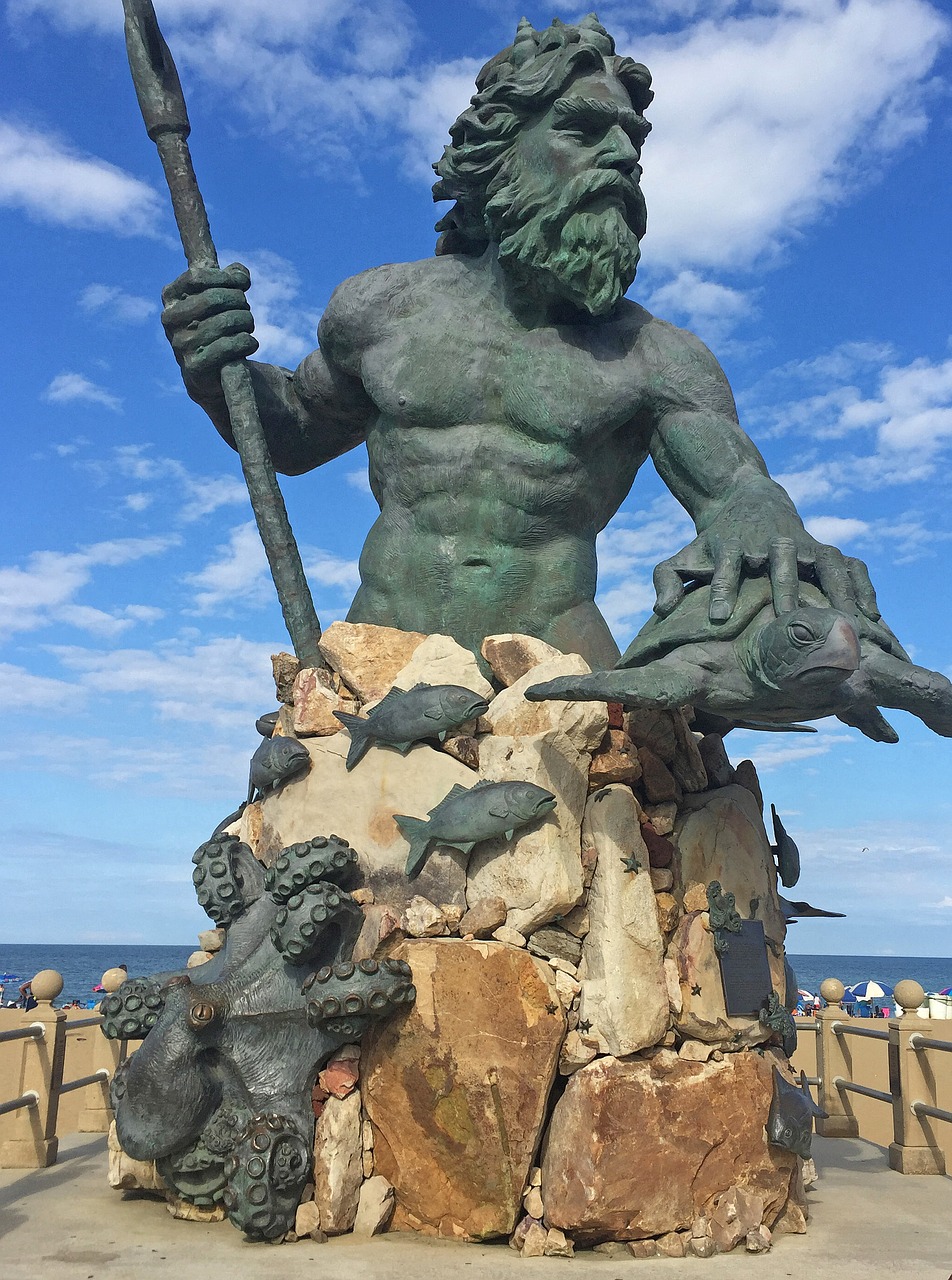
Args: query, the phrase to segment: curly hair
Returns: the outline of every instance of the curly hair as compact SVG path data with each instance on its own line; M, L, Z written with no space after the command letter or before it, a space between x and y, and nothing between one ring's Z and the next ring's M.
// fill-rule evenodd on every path
M440 177L433 187L434 201L453 199L456 205L435 225L439 234L435 253L480 255L492 240L485 215L486 204L505 180L505 160L523 123L545 112L575 78L587 71L609 71L623 84L641 121L644 138L651 127L642 114L652 99L651 78L647 68L629 58L616 56L614 41L592 13L575 27L555 19L549 29L537 32L524 18L520 23L513 44L485 64L476 79L477 92L450 130L451 143L433 168Z

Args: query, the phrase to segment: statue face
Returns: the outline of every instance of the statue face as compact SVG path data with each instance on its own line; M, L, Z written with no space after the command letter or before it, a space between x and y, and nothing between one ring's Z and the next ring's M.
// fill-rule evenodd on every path
M621 83L612 75L601 73L580 77L536 120L523 126L512 144L500 185L486 205L487 227L499 247L499 262L522 289L543 301L558 297L595 316L609 314L634 279L640 253L639 238L645 230L645 210L640 188L640 146L643 128Z

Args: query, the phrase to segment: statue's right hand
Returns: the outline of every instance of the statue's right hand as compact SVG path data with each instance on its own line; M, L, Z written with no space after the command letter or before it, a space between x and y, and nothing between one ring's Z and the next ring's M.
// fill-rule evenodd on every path
M162 290L163 307L162 322L189 390L217 387L222 366L251 355L258 349L258 342L252 335L254 320L244 292L250 287L250 274L244 265L235 263L223 269L202 267L189 269Z

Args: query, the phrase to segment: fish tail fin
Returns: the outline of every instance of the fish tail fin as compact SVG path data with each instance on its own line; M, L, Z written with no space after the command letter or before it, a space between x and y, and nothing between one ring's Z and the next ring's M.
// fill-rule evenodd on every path
M335 711L334 716L350 732L351 742L345 765L347 771L351 771L363 757L371 744L372 739L369 730L369 725L366 719L350 713Z
M406 876L412 880L419 874L426 860L430 837L429 832L430 824L428 820L402 815L394 815L394 820L401 833L410 845L406 866Z

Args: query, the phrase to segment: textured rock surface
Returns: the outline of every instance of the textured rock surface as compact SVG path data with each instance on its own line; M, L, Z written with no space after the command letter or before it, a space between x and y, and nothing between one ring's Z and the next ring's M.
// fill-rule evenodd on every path
M609 729L593 755L590 769L589 786L592 790L616 782L624 781L631 782L641 778L641 765L637 750L630 738L623 730Z
M474 655L449 636L436 634L427 637L414 651L408 663L399 670L391 683L406 691L419 683L460 685L488 699L493 697L493 687L480 671L477 660Z
M578 702L555 700L528 702L524 696L525 690L531 685L567 675L586 674L591 670L580 656L570 653L542 663L528 672L494 699L481 721L499 736L532 735L554 731L564 734L578 751L590 753L598 748L608 727L607 704L596 702Z
M698 1217L713 1212L717 1198L734 1184L762 1198L767 1221L782 1208L797 1161L793 1154L767 1145L764 1127L771 1099L773 1059L750 1052L727 1054L721 1062L696 1063L680 1061L675 1053L663 1050L649 1060L601 1058L572 1075L554 1111L546 1142L542 1188L547 1223L570 1234L576 1241L635 1240L690 1228Z
M371 1236L386 1231L393 1213L395 1202L395 1195L393 1187L383 1176L375 1175L364 1182L360 1190L359 1202L353 1230L356 1236Z
M741 1044L763 1043L772 1033L755 1018L727 1016L719 961L714 948L714 938L706 926L706 913L694 912L682 918L671 938L667 952L668 958L673 961L679 985L681 1006L675 1017L675 1027L686 1037L715 1045L734 1048Z
M482 642L481 651L497 680L508 688L533 668L546 661L561 658L561 653L555 647L537 638L515 633L508 633L488 637Z
M258 855L267 863L282 847L320 835L338 834L358 851L362 883L373 891L378 902L404 906L417 894L432 902L464 904L465 858L456 851L434 851L417 879L407 882L404 871L409 846L393 822L393 813L424 817L456 784L472 787L475 775L456 760L424 744L415 745L405 757L395 750L373 746L351 773L344 768L350 737L344 732L331 736L305 740L312 759L311 771L261 802L262 829Z
M590 928L582 947L582 1017L591 1023L593 1031L614 1055L630 1054L655 1043L666 1033L669 1021L668 998L663 969L663 945L650 876L647 871L648 856L640 835L638 803L629 789L617 783L594 794L586 805L583 841L596 847L597 861L588 901ZM625 869L624 860L635 857L644 869L636 873Z
M165 1192L165 1183L156 1170L154 1161L135 1160L122 1149L116 1133L116 1124L113 1120L109 1129L107 1142L108 1154L108 1185L117 1190L139 1190Z
M488 937L506 921L508 910L505 900L497 895L476 900L464 914L459 923L459 932L461 936L470 934L478 938Z
M317 1121L315 1136L314 1201L319 1210L321 1228L330 1235L349 1231L354 1224L362 1179L361 1097L357 1091L342 1099L329 1097Z
M339 732L341 727L333 713L342 707L341 699L333 686L336 678L325 668L302 668L295 678L293 688L292 730L295 736L326 736ZM343 710L353 710L348 702Z
M580 830L587 792L588 754L580 753L562 733L552 732L523 738L486 737L480 748L481 776L493 781L514 780L531 782L550 790L557 798L557 807L539 822L517 834L512 844L500 838L477 846L471 855L466 890L468 903L487 897L503 897L508 907L507 925L526 934L573 908L583 894Z
M319 643L320 652L346 684L364 702L381 698L392 685L396 676L409 662L414 652L427 637L423 633L409 632L363 623L334 622L323 634Z
M374 1169L394 1185L397 1203L393 1221L394 1229L415 1229L430 1234L478 1239L511 1234L520 1213L522 1195L545 1113L547 1095L555 1073L565 1022L549 968L526 953L494 943L438 939L404 942L393 954L410 962L418 995L412 1010L376 1031L364 1048L362 1063L364 1104L374 1128Z

